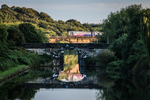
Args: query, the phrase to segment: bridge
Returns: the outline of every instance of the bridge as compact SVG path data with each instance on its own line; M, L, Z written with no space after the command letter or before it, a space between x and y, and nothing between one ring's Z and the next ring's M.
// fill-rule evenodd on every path
M51 43L55 43L61 41L66 41L72 43L90 43L95 41L99 41L98 40L96 37L86 36L87 37L83 36L84 37L76 36L62 37L59 36L59 37L54 36L56 37L53 36L48 38L50 39L48 40L50 44Z
M86 48L91 49L107 49L108 48L110 44L101 44L87 43L68 43L70 44L66 43L24 43L23 42L22 47L27 48L60 48L58 49L62 48L66 48L67 45L68 47L68 48L72 49L77 48L81 48L88 49Z

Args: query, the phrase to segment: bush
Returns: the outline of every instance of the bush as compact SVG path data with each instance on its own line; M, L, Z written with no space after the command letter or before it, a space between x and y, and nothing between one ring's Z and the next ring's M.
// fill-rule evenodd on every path
M13 67L17 64L15 62L10 59L4 59L2 60L1 58L0 65L0 70L4 70L3 71L7 69L8 68Z
M118 58L114 55L115 53L109 50L105 50L101 51L97 56L97 58L98 64L100 69L106 69L107 65L111 62L117 60Z

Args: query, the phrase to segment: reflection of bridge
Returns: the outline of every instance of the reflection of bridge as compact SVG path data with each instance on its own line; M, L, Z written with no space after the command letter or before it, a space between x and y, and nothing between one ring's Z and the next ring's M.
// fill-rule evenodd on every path
M105 88L103 87L98 85L97 79L98 78L93 76L91 77L83 78L83 79L82 81L72 82L64 82L60 81L57 79L53 77L54 78L47 77L49 78L44 78L40 77L32 81L29 81L23 85L23 87L32 88L89 88L94 89L94 88L96 89L101 88Z
M86 43L87 44L79 43L74 44L76 43L72 44L64 43L28 43L24 44L26 43L22 44L22 47L27 48L62 48L60 47L66 48L66 45L69 45L69 48L90 48L95 49L93 48L98 49L105 49L111 44L100 44Z
M52 84L38 83L26 83L22 85L22 87L31 88L66 88L71 89L75 88L82 89L107 89L105 87L99 86L96 84L89 83L89 84L84 83L86 84L81 84L69 83L59 84L61 83L56 84Z

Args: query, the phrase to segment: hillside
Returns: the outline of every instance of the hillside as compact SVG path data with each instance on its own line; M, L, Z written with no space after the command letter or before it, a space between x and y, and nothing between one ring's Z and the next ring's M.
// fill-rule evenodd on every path
M0 23L8 23L25 22L29 22L43 29L44 32L49 36L54 36L58 35L59 36L63 36L67 34L67 31L91 31L95 29L91 25L86 23L84 24L82 24L78 21L74 19L70 19L65 22L61 20L55 21L47 14L43 12L39 12L35 10L32 8L20 7L16 7L14 6L10 7L5 4L4 3L1 7L0 12Z

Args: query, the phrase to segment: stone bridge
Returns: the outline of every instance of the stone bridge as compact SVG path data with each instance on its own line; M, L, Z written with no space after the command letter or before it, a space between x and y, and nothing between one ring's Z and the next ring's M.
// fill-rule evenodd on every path
M96 41L97 41L99 40L95 37L88 36L84 37L86 36L82 37L76 36L77 37L73 36L68 36L70 37L49 37L49 41L48 39L49 43L56 43L60 41L66 41L72 43L90 43Z
M66 48L66 45L68 45L67 49L68 48L73 49L77 48L92 49L107 49L107 46L108 48L110 44L101 44L87 43L69 43L71 44L65 43L26 43L22 44L22 47L27 48L45 48L43 49L48 48L58 48L59 49L63 47L64 48Z

